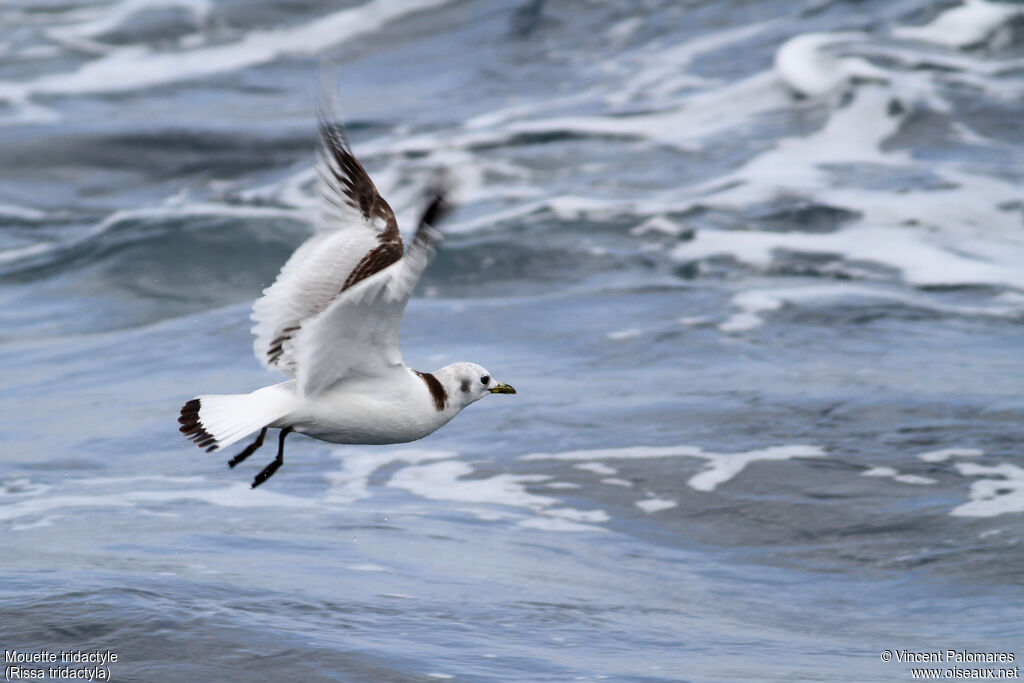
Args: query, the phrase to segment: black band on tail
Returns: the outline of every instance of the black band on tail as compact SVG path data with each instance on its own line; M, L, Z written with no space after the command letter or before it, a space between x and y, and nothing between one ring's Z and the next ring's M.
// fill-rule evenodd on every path
M205 429L200 420L199 416L201 404L199 399L192 399L183 405L178 421L181 425L179 431L196 444L200 448L204 448L208 452L215 451L219 446L216 439Z

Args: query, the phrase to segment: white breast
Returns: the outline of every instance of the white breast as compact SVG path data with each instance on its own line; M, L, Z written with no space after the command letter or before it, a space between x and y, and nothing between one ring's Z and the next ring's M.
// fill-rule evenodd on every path
M383 444L402 443L420 439L435 431L452 419L460 410L449 405L441 412L437 409L424 381L410 369L385 385L376 380L363 385L359 383L347 383L312 400L301 403L289 418L296 431L329 442L345 444Z

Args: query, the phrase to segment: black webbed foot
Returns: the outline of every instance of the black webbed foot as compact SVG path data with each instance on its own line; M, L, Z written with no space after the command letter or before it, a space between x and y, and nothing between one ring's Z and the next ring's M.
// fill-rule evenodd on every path
M262 446L267 429L265 426L260 432L255 441L228 461L229 467L233 468L247 458L259 448Z
M280 468L283 463L283 452L285 437L294 429L291 427L287 427L281 430L279 438L279 448L275 459L256 475L251 486L254 489L266 481Z

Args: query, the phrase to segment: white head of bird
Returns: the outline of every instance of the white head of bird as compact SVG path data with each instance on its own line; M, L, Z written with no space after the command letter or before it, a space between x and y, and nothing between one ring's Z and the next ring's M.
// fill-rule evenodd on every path
M442 385L451 404L460 410L489 394L515 394L516 390L512 386L495 380L486 369L477 364L469 362L457 362L448 365L432 373Z

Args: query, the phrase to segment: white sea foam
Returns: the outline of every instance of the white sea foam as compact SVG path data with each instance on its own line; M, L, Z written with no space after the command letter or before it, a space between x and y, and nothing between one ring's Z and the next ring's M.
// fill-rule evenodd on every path
M702 457L705 453L700 447L680 445L682 446L639 446L605 449L592 449L567 451L555 453L537 452L521 456L522 460L530 461L535 460L559 460L564 461L587 460L656 458L667 457Z
M16 532L21 531L32 530L44 527L52 526L54 523L55 517L44 517L32 522L24 523L15 523L11 525L10 530Z
M904 82L900 86L860 85L850 103L832 112L825 126L813 134L780 140L773 148L754 157L733 172L689 189L695 205L740 209L786 196L813 196L816 202L847 210L860 217L847 226L832 233L768 232L703 228L691 240L677 244L672 255L683 261L724 254L758 267L769 267L779 250L838 255L848 260L860 260L890 266L899 271L907 282L917 285L960 284L991 284L1024 287L1024 275L1018 265L1024 258L1024 242L1020 234L1020 212L1010 209L1020 200L1017 184L964 171L954 162L933 164L932 172L946 182L945 186L899 193L862 188L834 179L832 169L857 164L878 165L895 169L914 167L914 162L903 149L883 150L882 143L897 131L905 116L892 108L892 102L908 97ZM675 232L672 222L662 219L638 226L637 232ZM757 323L754 316L745 312L727 325L743 327ZM935 98L923 86L915 94Z
M555 453L534 453L522 456L522 460L557 460L572 461L577 460L632 459L675 457L690 457L708 461L705 470L691 477L687 483L692 488L699 491L712 491L719 485L730 480L753 462L781 460L796 458L825 457L827 453L820 447L808 445L778 446L744 452L727 454L707 452L696 446L681 445L663 447L639 446L609 449L580 450Z
M824 284L817 283L805 286L749 290L734 295L729 303L741 309L719 324L719 329L726 332L747 331L764 323L763 314L780 309L784 304L807 305L819 304L824 302L876 300L900 304L917 309L967 316L1018 317L1024 309L1024 302L1013 296L994 296L988 305L965 305L944 303L924 293L896 289L869 282L854 283Z
M606 34L616 45L621 45L633 35L643 24L643 19L640 17L630 17L620 21L607 30Z
M90 507L131 507L129 502L119 498L82 495L51 495L44 497L33 497L0 506L0 520L11 520L26 516L44 515L54 511L66 509L76 509Z
M201 217L250 218L264 219L283 218L302 221L302 214L290 209L209 202L190 202L176 198L156 206L114 211L95 225L61 241L44 240L33 244L0 250L0 264L32 261L58 253L72 251L129 222L155 222L168 219L179 219L184 220Z
M742 310L733 314L725 321L718 326L722 332L736 332L748 330L761 324L763 320L759 314L780 309L783 303L781 299L759 291L748 291L733 295L731 303Z
M200 475L182 476L152 475L137 475L133 476L113 477L89 477L76 479L76 485L83 486L108 486L114 484L121 488L131 487L135 488L143 482L154 482L174 484L201 484L209 482L208 478Z
M246 482L220 487L140 489L124 490L123 486L117 493L104 493L65 495L61 494L30 497L0 506L0 520L11 520L27 516L36 516L58 511L103 507L135 508L150 503L162 503L172 501L195 501L217 506L238 508L261 507L304 508L316 507L317 502L295 496L264 490L253 491ZM151 479L159 481L160 477L144 477L137 480Z
M415 12L445 4L451 0L371 0L362 5L337 11L302 25L249 32L237 41L187 50L159 51L136 45L119 48L86 63L74 72L46 75L31 81L0 83L0 99L21 103L36 95L65 95L118 92L202 78L267 63L286 55L314 55L352 39L373 33L387 24Z
M873 226L861 225L832 233L818 234L791 232L785 233L700 230L695 239L677 246L672 255L681 261L726 254L746 263L765 268L771 264L777 249L807 253L840 254L848 259L863 260L891 266L899 270L906 281L915 285L991 284L1024 288L1024 270L1009 263L996 263L971 257L963 251L955 251L949 246L934 243L935 235L929 229L906 226Z
M580 510L572 508L549 508L544 511L544 514L553 517L574 521L590 523L597 523L609 521L611 517L603 510Z
M516 523L518 527L543 531L556 532L606 532L604 528L590 524L579 523L564 519L544 516L532 516L522 519Z
M607 475L612 475L617 474L617 470L602 463L594 462L582 463L573 466L577 469L588 471L596 474Z
M662 214L655 214L630 230L630 234L635 235L644 235L650 233L658 233L671 236L677 236L686 231L686 227L678 222L674 221Z
M188 12L197 28L203 26L208 20L212 7L210 0L122 0L116 4L103 6L101 11L87 21L79 18L68 24L50 27L46 32L50 37L73 47L105 51L111 47L98 44L92 39L116 29L138 14L158 8L181 8Z
M34 496L42 495L53 489L52 485L36 482L24 477L4 480L0 483L0 499L8 497Z
M891 115L889 107L893 94L889 88L863 86L857 90L856 96L844 107L834 110L823 128L806 136L786 138L779 141L774 148L755 157L727 177L727 182L736 182L752 186L745 189L741 187L716 199L748 202L772 199L779 193L790 192L797 194L802 190L824 188L830 185L828 172L821 167L827 164L871 163L887 165L904 164L910 159L905 151L882 151L880 144L898 130L903 117Z
M345 568L351 571L368 572L387 572L391 569L382 565L371 563L360 563L358 564L346 565Z
M872 467L862 472L862 476L869 477L882 477L889 478L901 483L921 485L928 485L938 483L934 479L917 475L902 474L894 468L882 466Z
M969 501L954 508L950 513L955 516L970 517L992 517L1004 514L1024 512L1024 469L1011 463L1005 463L993 466L987 466L974 463L956 463L957 471L966 476L976 476L987 477L973 482L969 492Z
M394 472L387 484L428 499L478 504L467 512L487 521L505 520L522 527L558 531L601 531L597 525L610 520L604 510L582 510L566 506L558 498L530 493L525 485L534 484L562 488L545 474L501 474L486 478L469 478L475 471L470 464L455 460L456 452L422 449L378 451L364 449L342 455L343 469L324 475L331 487L324 496L311 497L286 494L264 488L252 490L248 483L238 482L221 487L200 476L170 477L159 475L84 478L69 482L76 490L93 489L95 493L68 495L53 492L53 486L35 484L23 478L9 481L0 492L0 498L7 499L0 507L0 521L40 518L29 522L16 521L19 530L50 524L64 513L83 508L121 507L135 509L137 514L145 514L151 505L172 502L196 502L228 508L346 509L354 502L371 496L370 479L373 474L395 464L408 464ZM387 568L365 565L348 567L354 571L383 571ZM503 505L510 510L494 509Z
M981 457L985 452L979 449L967 448L948 448L922 453L917 456L921 460L928 462L942 462L952 458L973 457Z
M341 455L342 469L324 474L325 480L332 485L326 496L327 502L338 504L347 504L370 497L369 484L370 477L381 468L396 463L418 464L425 462L450 459L457 456L457 452L449 451L411 448L394 451L381 451L361 449Z
M133 491L123 494L123 499L131 503L144 503L178 501L194 501L224 507L238 508L271 507L298 509L319 507L319 501L263 489L253 490L248 482L238 482L225 487L193 489L169 489Z
M246 189L238 192L238 197L247 202L272 202L294 207L302 207L310 210L317 205L314 187L318 173L313 165L308 167L266 184ZM377 182L381 188L386 187L381 182Z
M1020 59L992 60L984 56L959 53L926 51L887 42L862 45L865 54L897 65L905 71L891 73L898 83L911 84L926 91L937 93L936 84L947 83L970 87L986 95L1002 100L1009 101L1020 94L1024 88L1018 79L999 78L1019 70L1024 61ZM937 105L938 111L950 111L940 99L931 98L928 104ZM924 73L914 73L925 69L938 71L933 79ZM972 134L974 141L979 140Z
M551 477L544 475L524 475L502 474L483 479L464 479L474 472L472 466L465 462L450 460L403 468L394 473L387 484L392 487L404 489L428 499L480 503L490 503L541 510L558 503L557 499L530 493L526 489L525 484L545 481Z
M688 88L718 86L715 81L688 72L688 68L696 57L748 40L770 28L773 22L764 22L734 28L699 37L677 45L667 46L657 43L644 45L640 50L617 54L615 59L606 61L596 65L599 70L615 75L622 87L606 96L606 101L613 106L620 106L637 100L659 102L669 101L682 91Z
M592 528L589 523L606 521L608 517L605 512L598 510L583 511L565 507L556 507L561 502L553 497L530 493L525 485L546 482L550 476L527 474L519 475L503 473L486 478L470 479L464 478L474 473L472 466L462 461L445 461L407 467L396 471L388 482L388 486L403 489L422 497L434 500L465 502L490 505L502 505L514 508L524 508L542 516L543 522L534 517L521 520L518 525L532 528L563 531L575 531Z
M712 491L719 485L732 479L751 463L761 461L784 460L795 458L822 457L827 455L824 450L816 446L795 445L766 448L742 453L726 454L706 454L708 464L706 469L689 480L687 484L698 491Z
M951 48L962 48L980 43L991 37L995 31L1006 24L1012 17L1024 14L1024 9L1009 3L997 3L984 0L965 0L965 2L942 13L929 23L922 26L893 28L892 34L899 38L922 41Z
M956 161L930 164L938 186L896 193L887 188L869 189L852 184L835 169L877 165L898 174L919 164L905 148L884 148L884 143L898 132L917 101L936 111L949 111L949 105L938 93L934 72L912 67L883 69L847 52L917 55L906 48L888 46L867 34L834 33L797 36L780 49L777 67L791 87L817 93L841 86L832 73L822 85L797 84L800 78L824 75L793 74L790 61L808 69L835 67L843 83L854 76L874 81L852 85L852 100L834 108L820 131L783 140L726 174L639 201L630 198L544 197L516 203L460 223L456 230L472 230L547 210L564 219L599 219L633 212L642 217L633 235L677 235L691 228L665 216L700 206L742 211L753 205L775 201L781 196L813 197L815 202L847 210L856 218L840 230L825 234L701 228L693 240L677 245L672 254L681 261L726 254L757 267L770 267L779 250L828 255L891 267L912 285L994 284L1022 287L1024 278L1018 264L1024 259L1019 210L1013 209L1020 193L1015 183L964 171ZM780 86L778 70L746 77L729 84L681 94L670 103L643 113L543 116L544 107L534 102L492 116L482 115L443 143L459 147L489 140L496 143L518 133L568 131L627 138L698 151L717 135L749 125L761 112L793 108ZM1006 90L1013 79L992 79L1002 69L973 56L958 56L941 77L990 78L989 88ZM734 331L758 325L758 311L742 311L724 327ZM961 125L952 129L977 144L985 139ZM440 144L423 138L415 146ZM834 62L815 57L820 53Z
M859 33L811 33L796 35L783 44L776 53L773 67L785 84L799 94L814 97L828 94L845 86L855 77L889 79L890 73L875 66L861 57L839 56L833 53L836 47L851 42L864 40L866 35Z
M31 221L41 221L47 217L47 213L34 208L10 204L0 204L0 217L13 218Z
M706 140L742 124L743 120L769 109L782 107L787 102L773 75L769 71L704 92L699 92L688 97L684 106L667 107L654 112L623 115L564 116L533 119L504 123L503 136L522 133L549 133L563 131L593 135L650 140L686 151L698 151L704 146ZM745 100L748 104L745 109L735 107L738 100Z
M636 501L635 505L648 514L652 514L663 510L670 509L678 505L677 501L655 497Z
M638 328L626 328L628 329L617 330L606 334L606 338L611 341L626 341L636 339L643 335L643 331Z

